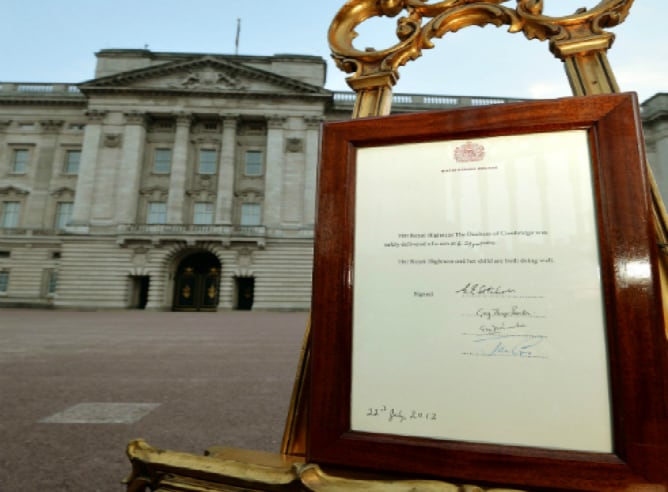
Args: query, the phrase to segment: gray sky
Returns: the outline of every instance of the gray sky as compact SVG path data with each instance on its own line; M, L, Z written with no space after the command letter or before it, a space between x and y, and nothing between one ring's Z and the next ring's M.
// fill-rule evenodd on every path
M330 62L327 32L331 21L345 0L189 0L46 0L42 1L0 0L3 28L0 33L0 82L80 82L93 77L96 51L108 48L145 48L155 51L218 53L234 54L237 18L241 19L239 55L270 55L278 53L294 53L321 56L329 61L327 88L334 90L349 90L343 73ZM457 95L549 98L571 95L561 62L552 56L546 43L526 40L522 34L510 34L503 28L471 27L436 41L436 47L402 68L395 92ZM658 92L668 91L668 37L662 25L666 0L636 0L628 20L614 31L618 37L608 56L622 91L638 91L641 101ZM357 47L386 48L393 42L396 19L372 19L360 27ZM582 6L593 7L599 0L544 0L547 14L565 15ZM515 5L515 0L509 0L507 6Z

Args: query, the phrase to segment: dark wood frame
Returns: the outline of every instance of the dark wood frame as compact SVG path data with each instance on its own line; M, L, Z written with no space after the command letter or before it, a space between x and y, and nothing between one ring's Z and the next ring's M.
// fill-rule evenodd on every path
M312 328L311 382L307 459L312 462L451 479L493 483L519 487L564 490L635 490L637 486L658 485L668 488L668 346L660 301L655 230L650 208L640 116L635 94L583 97L386 117L325 124L323 134L315 247ZM614 445L613 453L591 453L408 437L351 431L350 422L353 284L349 280L353 265L356 149L361 147L572 130L586 129L589 137L606 321ZM625 264L640 261L649 270L648 276L636 277L625 275Z

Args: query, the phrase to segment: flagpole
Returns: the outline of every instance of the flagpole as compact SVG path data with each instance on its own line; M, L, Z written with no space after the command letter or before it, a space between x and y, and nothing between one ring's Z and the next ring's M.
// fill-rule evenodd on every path
M241 20L239 17L237 20L237 25L235 41L235 55L238 55L239 45L240 34L241 24Z

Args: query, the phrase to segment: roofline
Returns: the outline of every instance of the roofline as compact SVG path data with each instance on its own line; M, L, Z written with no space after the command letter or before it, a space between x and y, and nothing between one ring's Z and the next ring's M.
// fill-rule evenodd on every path
M95 52L95 56L104 56L105 54L134 55L138 57L143 57L159 59L160 58L173 58L206 57L204 56L231 58L239 60L253 60L292 59L317 61L326 64L326 60L322 57L318 55L312 55L285 53L279 53L272 55L253 55L199 52L176 52L154 51L146 49L133 49L112 48L105 49Z

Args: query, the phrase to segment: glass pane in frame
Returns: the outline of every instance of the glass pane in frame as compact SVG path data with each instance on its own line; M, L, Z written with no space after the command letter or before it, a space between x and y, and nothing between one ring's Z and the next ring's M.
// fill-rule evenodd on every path
M358 149L356 158L355 283L353 302L353 350L351 430L433 438L599 452L612 452L612 430L598 248L587 131L572 131L411 144ZM494 419L490 418L489 402L494 401Z

